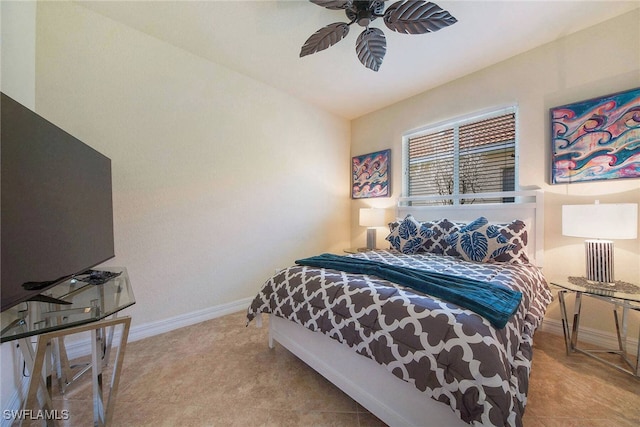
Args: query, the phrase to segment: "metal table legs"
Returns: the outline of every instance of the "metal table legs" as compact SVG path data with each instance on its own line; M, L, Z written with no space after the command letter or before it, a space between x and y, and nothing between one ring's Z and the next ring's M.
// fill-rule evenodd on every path
M626 350L627 336L628 314L628 309L640 310L637 306L630 305L628 301L614 299L597 295L587 294L588 296L608 302L615 305L613 311L618 345L618 349L587 349L579 348L577 344L583 292L575 292L575 300L572 326L570 331L565 299L565 294L571 291L565 290L558 290L558 296L561 314L563 331L567 355L573 352L579 352L584 354L621 371L635 376L640 378L640 343L639 345L635 361L631 361L628 356ZM623 365L613 363L598 356L597 353L605 353L616 354L622 358ZM622 328L620 325L618 309L622 307Z
M52 401L43 377L42 372L45 362L49 343L68 335L89 331L91 332L91 359L90 368L92 372L94 419L94 426L99 427L108 425L111 421L119 384L119 378L122 367L130 325L131 318L127 316L118 318L91 323L84 325L42 334L38 336L35 352L28 338L20 339L20 346L26 363L31 375L27 395L22 407L23 413L27 413L38 403L38 407L45 411L52 411ZM107 362L108 351L104 344L104 332L106 328L111 328L110 335L118 324L122 327L108 390L109 396L105 406L103 396L103 369ZM85 369L70 381L70 372L63 343L56 343L60 348L60 360L58 360L58 373L63 375L60 382L64 384L63 389L80 375L88 370ZM45 419L47 425L56 425L56 419Z

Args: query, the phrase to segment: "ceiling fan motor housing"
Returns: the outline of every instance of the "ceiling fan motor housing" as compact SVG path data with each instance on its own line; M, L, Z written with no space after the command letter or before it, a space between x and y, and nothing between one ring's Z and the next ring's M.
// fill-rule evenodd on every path
M346 9L345 13L348 19L352 22L354 21L363 27L368 27L370 23L378 17L382 15L384 7L384 2L375 0L377 1L354 1L350 8Z

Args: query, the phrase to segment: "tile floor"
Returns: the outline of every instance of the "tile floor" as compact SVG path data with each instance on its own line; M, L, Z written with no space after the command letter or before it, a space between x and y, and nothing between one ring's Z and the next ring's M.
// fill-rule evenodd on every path
M244 313L237 313L128 344L113 423L118 426L385 426L382 422L279 345L273 351L267 348L267 328L245 327ZM524 427L603 427L607 426L636 427L640 425L640 380L579 354L566 357L562 337L539 331L535 336L533 365L528 403L524 420ZM69 410L70 419L65 425L88 426L92 424L91 387L88 383L75 385L63 396L54 396L54 407Z

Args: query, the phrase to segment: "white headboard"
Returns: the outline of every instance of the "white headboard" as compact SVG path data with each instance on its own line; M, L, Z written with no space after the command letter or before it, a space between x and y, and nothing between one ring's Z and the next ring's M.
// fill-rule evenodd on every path
M490 222L503 223L508 223L516 219L524 221L528 231L528 237L527 254L532 263L543 268L544 254L544 193L540 190L528 190L520 191L485 193L478 193L462 195L430 196L403 197L398 200L397 217L402 218L411 213L418 221L424 221L445 218L455 222L469 222L481 216L486 217ZM489 199L498 200L507 198L514 202L500 203L481 203ZM416 205L421 202L444 203L439 205ZM473 204L468 203L460 204L459 200L475 199Z

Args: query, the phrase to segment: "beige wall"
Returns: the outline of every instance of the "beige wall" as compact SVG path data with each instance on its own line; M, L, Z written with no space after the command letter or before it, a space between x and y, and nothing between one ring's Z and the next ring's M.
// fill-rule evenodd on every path
M36 1L2 1L0 5L1 25L1 67L0 80L2 92L31 109L35 109L35 29Z
M519 109L520 173L520 187L538 186L545 191L545 273L549 279L583 274L584 262L583 242L579 239L561 237L561 204L592 203L596 198L603 202L640 202L640 179L564 185L549 185L550 139L548 112L551 107L640 86L640 11L635 11L546 45L386 108L352 121L352 156L388 148L392 148L392 197L387 199L370 199L366 201L352 201L351 224L353 246L363 246L365 239L365 230L357 225L358 208L368 205L380 207L393 207L402 190L401 137L409 130L498 106L517 104ZM640 284L640 240L622 240L616 242L616 279ZM613 325L608 305L588 303L587 308L600 315L583 317L585 325L601 330ZM559 312L555 301L548 311L548 318L559 319ZM386 247L382 228L378 234L378 247ZM631 334L637 338L637 328ZM639 316L635 315L636 327Z
M113 174L116 258L108 264L127 267L138 303L128 310L133 317L133 327L253 296L275 268L291 264L294 258L326 251L338 251L349 245L349 122L308 105L256 81L139 32L70 2L43 2L38 5L37 22L36 111L112 159Z

